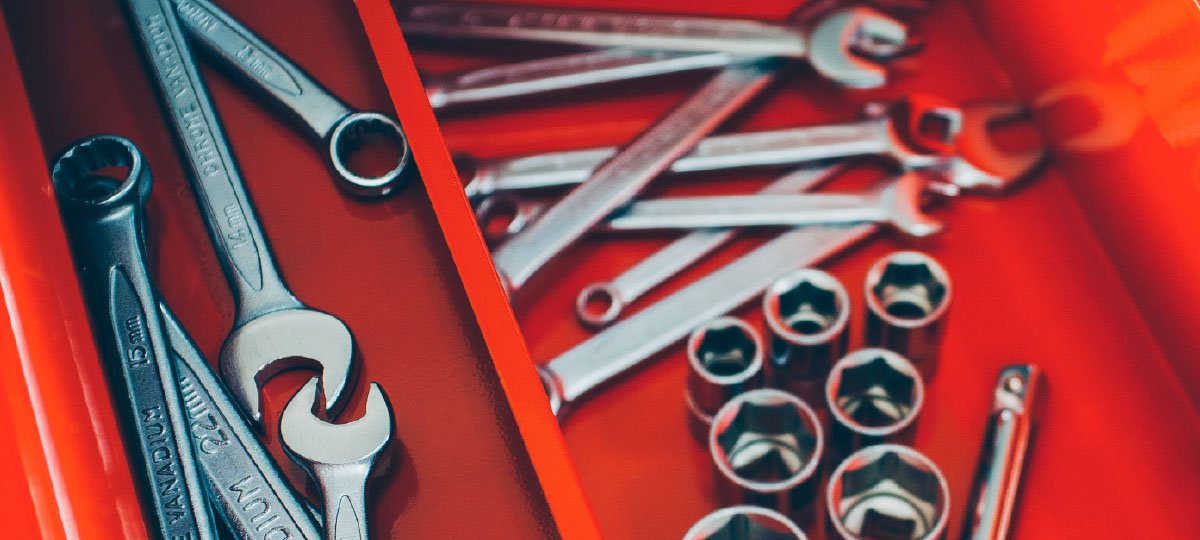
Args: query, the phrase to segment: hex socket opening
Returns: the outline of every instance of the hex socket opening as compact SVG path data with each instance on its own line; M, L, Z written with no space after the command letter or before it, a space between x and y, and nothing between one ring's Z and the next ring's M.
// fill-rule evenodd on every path
M936 260L920 252L903 251L891 254L877 261L868 272L866 280L866 296L868 307L874 314L894 325L905 327L918 327L941 316L948 307L951 295L951 286L948 273Z
M816 413L805 403L794 395L774 389L759 389L744 393L730 401L714 416L709 435L710 454L720 474L737 485L756 492L769 493L784 491L814 477L824 448L824 438Z
M804 533L789 519L776 511L756 506L743 505L719 509L705 516L698 521L685 533L683 540L806 540Z
M883 349L870 348L857 351L838 361L831 370L825 386L825 399L835 422L855 432L872 436L884 436L896 433L913 423L920 412L924 399L924 384L921 376L913 364L897 353Z
M905 445L884 444L864 448L846 458L831 475L827 491L827 514L830 526L843 539L893 539L912 540L938 538L944 533L949 516L950 500L948 484L943 474L929 458Z
M815 269L802 269L784 276L777 280L765 291L763 299L764 317L775 335L791 343L806 345L818 344L827 341L845 328L849 317L849 296L841 282L828 273Z
M745 322L731 317L722 317L708 323L694 331L689 338L687 349L688 356L693 372L709 381L726 384L745 380L761 370L763 354L761 342L757 332Z

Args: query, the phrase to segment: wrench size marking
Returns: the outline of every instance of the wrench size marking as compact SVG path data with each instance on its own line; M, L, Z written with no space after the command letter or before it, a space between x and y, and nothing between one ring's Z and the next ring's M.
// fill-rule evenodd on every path
M217 419L198 391L191 377L182 374L179 378L180 393L191 423L190 430L196 442L198 450L206 454L214 454L218 452L220 447L229 445L231 441L229 436L222 429Z
M135 315L128 318L125 322L125 334L129 347L127 357L131 366L135 367L147 365L149 362L148 352L146 348L141 345L144 341L144 326L140 317Z

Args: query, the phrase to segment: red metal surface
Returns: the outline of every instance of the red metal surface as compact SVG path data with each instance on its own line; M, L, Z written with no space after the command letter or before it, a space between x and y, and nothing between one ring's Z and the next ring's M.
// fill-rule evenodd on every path
M121 133L140 144L156 177L149 207L151 265L164 296L211 360L231 325L232 302L155 98L119 10L119 2L4 2L17 60L13 62L6 35L0 48L6 118L0 133L0 209L0 257L8 321L0 342L6 399L0 426L14 425L17 438L0 437L1 458L19 463L29 488L13 496L18 538L136 538L143 535L132 491L45 171L46 156L74 138L98 132ZM345 414L352 418L361 412L364 381L379 381L389 392L395 408L397 441L390 452L387 473L373 484L372 527L382 537L437 538L529 538L558 536L556 518L543 496L539 473L558 489L555 509L564 508L564 485L574 486L569 462L551 448L527 452L521 437L526 432L558 434L548 413L539 421L524 412L518 426L505 393L523 385L511 372L515 366L533 376L528 363L490 362L490 342L484 341L430 201L439 190L416 183L386 203L352 200L336 191L318 148L220 74L204 70L285 279L304 302L339 316L353 329L363 364L358 391ZM387 111L391 104L353 4L310 0L302 2L223 3L234 15L266 37L353 105ZM275 378L266 387L267 442L291 478L303 483L302 473L279 453L274 423L285 399L311 374L298 371ZM408 130L419 140L438 138L430 127ZM389 77L393 90L416 80ZM431 171L430 184L453 178ZM527 409L538 402L523 398L515 409ZM29 93L21 96L18 63ZM407 127L411 112L401 106L400 119Z
M1180 245L1196 231L1187 212L1197 195L1189 174L1166 179L1115 156L1063 152L1088 121L1047 108L1038 112L1057 144L1056 164L1005 199L963 198L939 212L952 228L934 241L916 245L888 235L824 266L845 281L857 303L851 331L862 328L861 282L871 261L899 247L917 247L937 256L954 276L956 292L941 370L931 387L914 445L937 461L949 477L954 505L950 531L960 530L996 372L1003 364L1027 360L1042 365L1048 378L1047 404L1034 443L1016 524L1016 538L1193 538L1195 508L1200 507L1200 419L1188 396L1196 357L1185 352L1195 344L1175 329L1196 327L1189 287L1180 285L1197 267ZM892 87L876 92L844 94L799 69L727 128L760 129L852 118L863 100L926 92L957 100L1028 97L1039 91L1029 80L1050 80L1057 69L1079 70L1076 53L1100 40L1119 38L1110 7L1082 10L1072 3L984 2L969 7L947 0L914 23L928 38L928 50L903 66ZM717 506L706 452L687 433L682 395L685 371L681 347L673 347L648 366L591 396L567 420L563 431L603 534L609 539L678 538L693 521ZM687 94L703 76L674 78L444 114L442 127L449 149L484 157L622 143ZM588 336L571 315L575 295L585 283L613 276L668 241L659 237L588 239L529 288L515 309L534 358L544 362ZM542 4L784 19L795 2L702 3L631 0L546 0ZM546 54L546 49L472 51L467 43L448 53L444 46L416 46L417 66L434 73ZM662 181L651 189L654 194L748 191L770 176L765 173L725 175L713 182ZM1158 133L1144 129L1126 143L1135 153L1167 160L1191 163L1186 152L1168 150ZM641 307L753 246L758 239L748 237L633 307ZM1179 41L1195 35L1194 12L1184 10L1169 21ZM1137 204L1123 205L1123 188L1137 185ZM736 312L759 326L761 318L754 306ZM1143 6L1165 10L1187 2L1153 2ZM1142 246L1152 257L1143 269L1137 263ZM1157 56L1147 51L1147 70ZM819 525L806 527L820 539Z

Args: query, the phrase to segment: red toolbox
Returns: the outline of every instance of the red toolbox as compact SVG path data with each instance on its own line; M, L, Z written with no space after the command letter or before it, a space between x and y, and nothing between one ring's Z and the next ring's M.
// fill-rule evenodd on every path
M591 335L573 318L574 296L585 283L611 277L665 244L667 237L588 238L510 309L451 163L449 151L494 157L625 142L689 93L707 75L697 74L450 112L435 120L416 76L548 54L540 49L486 50L405 45L395 18L402 3L361 0L356 4L312 1L224 6L357 106L396 111L411 140L423 181L384 203L353 200L336 191L317 152L257 101L211 70L204 71L286 278L301 299L345 319L355 333L365 369L359 379L380 381L393 397L398 440L388 475L375 484L372 520L377 534L421 538L677 538L699 517L718 507L708 454L687 432L682 347L676 346L584 400L562 423L560 434L529 359L542 363ZM917 244L886 234L820 266L846 282L856 307L850 323L856 343L862 322L860 285L871 261L895 249L913 247L939 258L954 278L955 296L938 376L932 382L913 446L935 460L950 480L952 535L961 530L996 371L1004 364L1028 360L1044 367L1049 387L1021 493L1016 538L1194 538L1194 510L1200 506L1200 342L1193 338L1200 287L1192 277L1200 259L1190 240L1200 226L1197 31L1200 11L1185 0L1125 0L1107 3L945 0L911 21L928 46L896 69L892 85L875 92L842 92L795 68L724 127L725 131L802 125L853 118L862 102L924 92L954 100L1017 99L1029 105L1052 150L1051 166L1003 198L964 197L936 213L951 226L938 238ZM4 499L19 538L131 538L145 535L47 174L47 157L71 139L98 132L120 133L144 147L155 173L149 246L161 292L211 359L231 324L228 292L202 224L118 5L57 1L3 3L8 32L0 41L6 121L0 133L0 283L10 323L0 334L0 377L6 394L0 424L16 437L0 437L5 478L25 478ZM708 3L631 0L546 0L544 5L785 19L799 2ZM750 192L771 175L752 171L689 184L658 182L654 194ZM766 236L750 234L632 306L638 310L755 246ZM266 416L272 419L308 374L295 371L267 384ZM759 326L757 304L733 313ZM266 441L283 464L274 428ZM819 519L805 530L822 539Z

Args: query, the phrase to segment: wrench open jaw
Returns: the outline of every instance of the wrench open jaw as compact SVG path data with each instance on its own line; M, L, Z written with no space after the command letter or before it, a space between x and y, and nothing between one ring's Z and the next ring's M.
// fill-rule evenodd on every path
M962 131L958 139L958 156L937 167L953 184L966 191L978 191L991 194L1004 194L1022 179L1027 177L1047 159L1048 153L1045 143L1039 139L1033 147L1022 150L1010 151L1000 147L992 134L993 129L1001 125L1017 122L1027 117L1029 111L1019 104L1007 102L983 102L964 105Z
M869 8L856 7L834 11L822 19L814 26L809 38L808 60L818 73L846 87L860 89L881 87L886 83L887 70L872 59L898 56L909 48L908 30L904 23Z
M234 329L220 350L219 363L223 379L228 384L230 392L256 426L260 428L262 419L260 386L280 371L308 366L319 370L322 392L326 399L327 412L333 414L342 407L349 393L343 392L352 381L354 348L352 334L342 321L331 315L307 307L277 311L255 318Z

